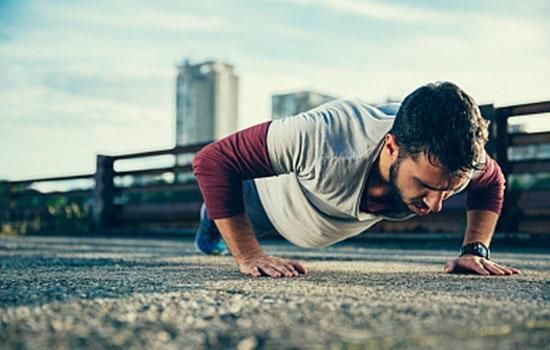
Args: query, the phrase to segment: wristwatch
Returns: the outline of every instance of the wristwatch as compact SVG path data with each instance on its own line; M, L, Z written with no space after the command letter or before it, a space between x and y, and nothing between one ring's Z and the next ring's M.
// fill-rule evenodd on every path
M462 256L466 254L472 254L476 256L482 257L489 260L490 258L490 251L488 247L479 242L475 242L475 243L464 244L460 250L460 256Z

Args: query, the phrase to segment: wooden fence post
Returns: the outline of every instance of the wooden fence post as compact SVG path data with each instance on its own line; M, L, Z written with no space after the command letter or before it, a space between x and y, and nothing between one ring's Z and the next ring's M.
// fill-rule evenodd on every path
M509 114L507 108L497 108L496 111L496 154L497 160L503 171L507 180L510 173L510 169L508 157L508 120Z
M496 132L496 158L504 174L507 184L507 188L505 194L504 202L498 224L498 230L504 232L510 232L517 231L518 227L517 214L517 193L510 188L510 178L509 176L511 171L508 156L509 137L508 124L509 110L506 108L499 108L495 110Z
M491 124L489 130L489 141L486 147L487 151L496 159L500 166L508 183L510 171L508 156L508 111L506 108L499 108L495 109L493 104L479 106L480 110L484 118L490 120ZM517 230L517 221L515 218L517 198L517 193L512 192L508 186L505 195L505 199L498 224L498 230L504 232L511 232Z
M113 225L115 220L114 193L114 161L113 157L102 155L97 155L94 192L92 209L92 213L95 229L106 229Z
M488 142L486 146L486 150L490 153L492 157L496 157L497 132L497 128L496 111L493 104L487 104L479 106L482 117L490 121L489 132L489 138Z

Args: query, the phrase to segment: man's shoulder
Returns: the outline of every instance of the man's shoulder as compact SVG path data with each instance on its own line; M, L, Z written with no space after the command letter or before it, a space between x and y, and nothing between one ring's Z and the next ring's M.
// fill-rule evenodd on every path
M400 103L373 104L357 98L344 98L330 102L324 107L331 108L335 108L346 109L353 112L357 117L366 117L378 120L393 120L397 113L400 107Z
M357 148L363 151L378 143L391 128L394 121L394 115L390 113L398 108L395 104L385 105L382 109L358 99L342 98L324 104L301 114L273 121L267 138L279 143L283 140L298 140L305 144L317 144L319 150L333 145L336 149L346 149L353 150Z
M399 104L395 103L389 104L378 105L371 104L360 99L352 98L341 98L323 104L302 114L308 117L330 119L337 118L343 121L351 118L354 119L365 119L375 121L373 122L380 121L383 123L392 122L399 108Z

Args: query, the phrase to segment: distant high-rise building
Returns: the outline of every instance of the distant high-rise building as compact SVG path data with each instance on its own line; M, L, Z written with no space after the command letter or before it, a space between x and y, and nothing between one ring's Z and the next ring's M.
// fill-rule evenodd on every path
M191 64L187 59L178 67L176 103L176 145L184 145L210 141L218 139L236 131L238 127L238 78L235 74L233 66L225 63L210 61L195 64Z
M293 93L272 95L272 119L274 120L301 113L325 103L336 99L336 97L326 95L310 91L302 91Z

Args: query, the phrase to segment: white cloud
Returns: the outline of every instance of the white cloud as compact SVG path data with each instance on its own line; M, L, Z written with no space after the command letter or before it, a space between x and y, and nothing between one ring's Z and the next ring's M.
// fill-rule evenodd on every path
M96 153L120 153L143 149L172 147L174 138L172 134L173 111L170 104L163 100L158 103L144 102L137 104L119 100L114 96L91 96L53 88L42 83L40 71L15 65L4 66L4 82L11 85L2 87L2 104L0 104L0 148L4 150L1 155L0 160L2 167L1 177L11 174L12 178L46 176L93 171ZM80 74L93 67L70 67L71 73Z
M449 12L435 10L416 6L412 6L393 4L387 2L362 0L285 0L288 2L304 6L312 6L326 8L330 10L342 12L348 14L370 18L389 21L410 23L419 22L427 23L436 22L442 22L460 16Z
M100 6L86 5L80 5L79 8L69 12L65 7L52 5L52 3L46 3L40 2L34 6L40 13L53 19L82 24L90 24L99 27L109 27L118 29L133 30L158 30L184 32L199 32L218 31L228 28L229 22L225 18L218 16L208 16L174 13L163 11L159 11L154 8L142 8L132 9L131 13L128 12L128 7L133 7L131 2L126 6L122 6L117 10L116 6L110 7L108 11Z
M391 4L380 2L349 0L327 0L320 2L322 5L334 10L345 12L350 14L357 15L384 20L404 22L422 22L443 21L447 19L448 13L415 7Z
M45 128L50 124L56 124L56 120L69 123L69 125L81 123L88 125L94 122L104 122L121 123L133 120L138 122L149 119L156 121L158 113L158 105L145 102L137 105L117 100L117 96L110 96L100 97L68 92L64 89L57 89L45 84L43 74L17 65L6 65L4 73L5 86L2 90L3 102L0 106L0 119L4 122L15 122L19 123L26 120L33 120L37 122L37 118L43 118ZM70 73L80 72L94 75L94 72L86 72L84 68L76 66L68 69ZM109 76L113 73L103 72Z
M364 52L354 50L355 60L349 59L351 53L342 52L342 60L328 63L299 62L274 60L263 60L255 66L242 66L243 75L243 119L259 115L252 110L268 111L268 101L262 106L253 101L277 91L306 89L326 91L331 94L361 98L374 103L382 101L388 97L401 98L420 85L431 81L448 80L456 82L472 95L481 103L494 103L499 106L536 100L546 100L550 97L547 82L550 78L550 69L545 59L545 28L537 23L495 17L487 18L476 17L466 32L454 35L439 33L422 33L389 42L377 52L365 47Z
M249 22L233 23L222 14L211 16L196 16L184 11L164 11L136 6L135 11L129 12L118 2L108 9L92 7L70 12L58 5L39 3L39 11L59 22L43 30L23 31L12 40L0 43L0 49L7 54L0 58L2 102L0 106L0 145L2 149L17 149L17 156L4 151L1 156L2 176L13 173L20 177L64 174L92 168L96 152L115 153L168 147L173 144L175 77L174 62L192 50L199 57L220 56L220 43L212 44L206 38L229 31L247 34L244 39L227 43L227 55L236 66L240 79L240 128L270 118L270 97L272 93L304 89L318 90L329 94L362 98L375 104L388 97L401 98L419 85L433 80L452 80L462 86L480 102L494 102L499 105L550 98L547 83L550 79L549 48L547 41L548 25L535 20L476 13L458 13L377 2L361 2L348 0L315 2L300 0L302 6L315 6L345 14L385 20L391 25L400 22L412 31L383 38L367 37L337 30L338 25L317 33L313 22L304 27L281 23L266 45L264 35L270 28L251 28ZM101 35L93 35L91 28L99 28ZM270 26L277 24L277 20L269 17Z

